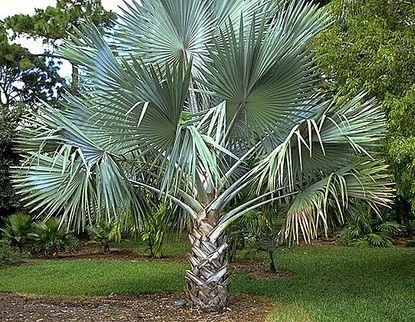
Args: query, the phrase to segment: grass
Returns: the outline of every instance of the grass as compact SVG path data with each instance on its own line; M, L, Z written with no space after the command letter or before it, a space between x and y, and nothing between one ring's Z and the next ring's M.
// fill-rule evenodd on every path
M162 255L168 257L182 257L189 253L191 248L190 243L188 237L184 234L170 233L166 238L162 248ZM136 250L140 254L148 254L148 249L146 243L140 240L123 240L120 242L112 242L110 247L123 248L127 248Z
M300 321L309 319L319 321L413 321L415 314L415 251L410 249L400 249L390 248L386 249L358 248L334 246L305 246L291 249L283 249L279 255L281 268L296 271L296 276L272 281L256 280L244 275L237 275L234 279L234 290L255 295L263 295L272 297L278 305L270 317L270 321Z
M8 291L27 294L35 294L51 296L94 296L107 295L112 293L118 294L148 293L177 291L182 289L185 264L161 263L115 260L36 260L27 265L0 270L0 291Z
M289 249L280 249L278 256L280 268L296 272L295 276L273 280L256 279L241 273L234 274L231 287L231 292L271 297L275 303L275 308L269 317L269 321L412 321L415 314L415 248L395 248L381 249L332 246L301 246ZM6 291L54 296L59 295L81 296L134 293L146 293L183 290L186 264L107 260L74 260L66 261L36 260L27 265L0 270L0 291ZM168 247L175 247L173 243Z

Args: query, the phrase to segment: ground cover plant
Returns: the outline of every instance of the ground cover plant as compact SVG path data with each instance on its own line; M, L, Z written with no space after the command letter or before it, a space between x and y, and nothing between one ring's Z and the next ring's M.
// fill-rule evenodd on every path
M330 19L321 9L304 1L239 0L235 1L179 1L157 0L130 3L111 37L102 36L97 28L88 23L63 46L62 55L84 71L85 78L76 95L66 94L59 110L44 104L35 116L26 118L27 126L19 137L20 150L26 157L22 167L16 171L14 182L29 206L49 215L60 214L65 222L79 230L94 221L108 221L127 211L139 222L148 210L148 191L159 194L160 198L180 206L190 218L193 228L189 233L192 245L190 256L191 269L186 271L186 288L189 299L195 307L208 311L221 310L227 306L229 267L227 256L226 230L231 223L250 211L272 201L284 203L288 208L283 229L284 238L293 241L313 239L327 221L327 207L334 207L337 220L343 220L343 209L358 199L368 203L374 208L388 204L391 197L386 169L373 152L384 135L384 117L374 101L360 94L348 100L321 96L314 90L318 80L308 49L310 40L328 25ZM233 200L242 194L245 200L239 204Z
M17 253L9 246L0 244L0 268L16 265L23 263L28 258L27 254L21 253Z
M41 220L33 221L32 217L27 213L19 212L6 217L4 227L0 229L0 245L4 245L23 253L23 251L32 254L42 254L45 256L53 257L57 256L60 251L73 249L76 245L78 240L74 234L70 231L65 230L59 218L50 218L46 220Z

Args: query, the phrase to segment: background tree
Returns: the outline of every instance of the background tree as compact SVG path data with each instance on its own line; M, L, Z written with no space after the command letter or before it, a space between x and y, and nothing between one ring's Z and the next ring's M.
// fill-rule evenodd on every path
M62 80L58 73L58 66L52 61L47 62L44 57L37 57L33 55L25 48L19 45L10 43L5 28L0 23L0 215L4 216L16 210L19 206L19 202L13 191L9 177L9 166L17 164L18 155L12 150L12 144L21 115L33 109L39 100L50 101L58 96L62 86Z
M317 79L309 52L310 40L329 23L327 15L316 6L300 1L285 2L249 0L147 0L141 4L134 1L120 19L120 24L112 38L102 36L98 28L89 24L63 46L63 56L84 68L88 79L88 88L80 88L78 96L67 94L61 104L63 109L51 109L46 105L40 109L36 119L22 134L20 147L27 161L16 173L15 182L30 207L48 214L61 214L70 225L82 229L90 218L111 220L127 209L138 218L147 204L145 191L156 192L162 199L182 207L192 219L190 268L186 273L187 293L193 305L203 310L220 310L227 306L229 273L227 254L226 231L230 224L250 211L274 201L288 206L283 231L286 238L296 242L316 237L321 225L325 228L327 208L335 208L339 221L348 204L362 199L375 209L389 203L391 197L385 165L375 160L378 142L384 135L384 117L374 101L358 95L349 100L326 99L315 91ZM243 203L232 203L238 195L245 195Z
M91 22L102 30L109 28L113 25L113 19L115 19L115 14L111 11L105 10L100 0L56 0L56 6L49 6L45 9L36 9L35 15L18 14L5 19L5 26L13 31L13 37L21 36L30 37L36 39L41 38L45 44L50 44L53 48L57 48L63 39L67 39L68 35L87 21ZM76 65L72 65L72 87L75 92L78 82L78 70ZM53 52L46 52L45 55L54 57Z
M327 7L333 17L333 24L316 38L314 45L314 52L323 71L326 76L326 91L335 92L339 90L347 97L351 97L363 89L379 99L382 109L386 113L389 132L381 150L390 165L395 177L398 196L397 203L398 214L407 220L411 213L410 205L415 210L415 102L415 6L412 1L369 0L365 1L342 0L334 0Z
M17 163L18 156L13 150L13 140L22 114L26 114L35 107L39 99L50 102L57 100L66 85L66 81L59 75L60 57L54 53L63 39L68 38L68 33L87 21L91 21L102 29L108 28L112 25L113 13L104 9L100 0L88 0L84 1L72 0L58 0L55 6L50 6L45 9L37 9L34 15L18 14L7 18L0 25L0 162L0 216L5 216L21 207L9 181L9 167ZM36 39L42 39L44 43L52 45L42 54L34 55L22 46L9 42L19 36L28 37ZM78 69L73 65L73 87L76 91L78 81ZM6 30L10 31L12 36L8 37Z

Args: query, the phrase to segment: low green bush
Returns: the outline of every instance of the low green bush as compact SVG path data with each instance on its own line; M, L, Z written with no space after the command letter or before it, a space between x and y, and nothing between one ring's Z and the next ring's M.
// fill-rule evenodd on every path
M406 243L406 247L415 247L415 240L407 240Z
M77 241L72 232L65 232L61 226L59 218L51 218L46 221L34 223L32 230L33 231L30 235L34 242L33 249L36 252L42 253L46 256L54 257L57 256L58 252L67 249L72 249Z
M32 219L29 214L21 213L16 213L11 215L5 219L5 225L3 229L0 229L2 237L2 242L14 247L18 248L21 253L25 245L29 242L32 224Z
M21 263L26 259L27 259L27 255L23 253L18 253L14 251L13 250L10 246L6 245L0 245L0 268L2 268L10 266L17 265Z
M103 252L105 253L109 253L110 251L110 241L112 241L112 225L109 223L101 223L94 226L91 226L87 227L88 236L89 236L91 244L92 243L99 244L101 247Z
M232 226L229 232L229 257L231 261L235 258L236 252L245 248L249 251L257 253L262 251L268 255L269 263L269 271L276 273L278 270L276 256L276 252L278 248L282 243L280 236L280 233L284 222L284 218L283 214L287 211L285 208L279 205L263 206L260 211L252 211L247 214Z
M388 221L387 218L382 219L378 215L374 214L369 205L365 204L358 204L353 206L349 209L349 213L347 217L348 223L347 225L340 234L340 236L345 244L354 246L387 247L393 246L394 241L398 238L402 231L402 226L394 221Z

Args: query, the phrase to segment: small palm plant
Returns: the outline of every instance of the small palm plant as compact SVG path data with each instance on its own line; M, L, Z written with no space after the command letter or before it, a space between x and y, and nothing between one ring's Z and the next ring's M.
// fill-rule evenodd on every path
M262 208L261 211L256 211L248 214L243 222L244 227L243 232L244 236L250 244L250 248L257 252L259 251L264 252L269 256L269 268L271 272L276 273L278 272L276 252L281 243L281 230L284 223L284 208L279 205L274 205L270 204Z
M51 257L56 257L58 254L58 252L64 249L73 247L76 241L76 239L71 232L65 232L61 225L59 218L51 218L47 220L42 222L37 222L33 224L33 232L31 233L31 237L35 242L34 247L36 251L41 252Z
M343 239L349 244L359 246L384 247L388 247L392 246L394 241L402 232L403 226L395 222L384 220L387 219L375 215L369 205L360 203L352 206L349 210L349 215L347 219L347 225L340 234Z
M160 203L157 207L156 211L151 213L146 216L146 220L140 225L140 234L143 241L147 243L147 246L150 257L158 258L162 258L162 248L164 240L168 228L168 214L167 207L164 203Z
M64 45L62 56L83 69L85 78L77 96L67 94L58 110L44 103L37 114L26 119L28 126L20 135L20 148L26 159L15 175L15 185L26 198L28 207L52 214L60 213L70 225L81 231L89 221L109 220L128 210L139 223L147 209L146 190L158 194L163 200L180 206L189 216L193 227L189 233L192 249L189 259L191 268L186 272L187 294L192 305L203 310L220 310L227 306L229 275L226 232L230 224L247 213L270 202L279 202L288 206L282 236L294 242L315 238L321 227L326 227L328 207L335 207L338 220L343 220L343 209L356 200L365 200L375 208L388 204L392 195L385 166L375 159L375 151L385 132L385 119L375 102L361 94L348 101L323 96L314 91L319 78L309 52L309 40L327 26L330 20L323 10L305 1L247 0L144 0L131 2L123 12L113 34L104 37L96 27L88 23ZM248 197L241 203L232 202L241 194Z
M94 243L101 245L102 250L105 254L110 252L110 243L113 231L113 225L110 223L100 223L93 226L88 226L87 229L88 235L91 241Z
M30 215L23 213L16 213L11 215L5 219L5 227L0 230L2 233L2 240L7 243L11 246L19 249L20 253L22 253L24 247L30 239L30 235L32 227L32 219Z

